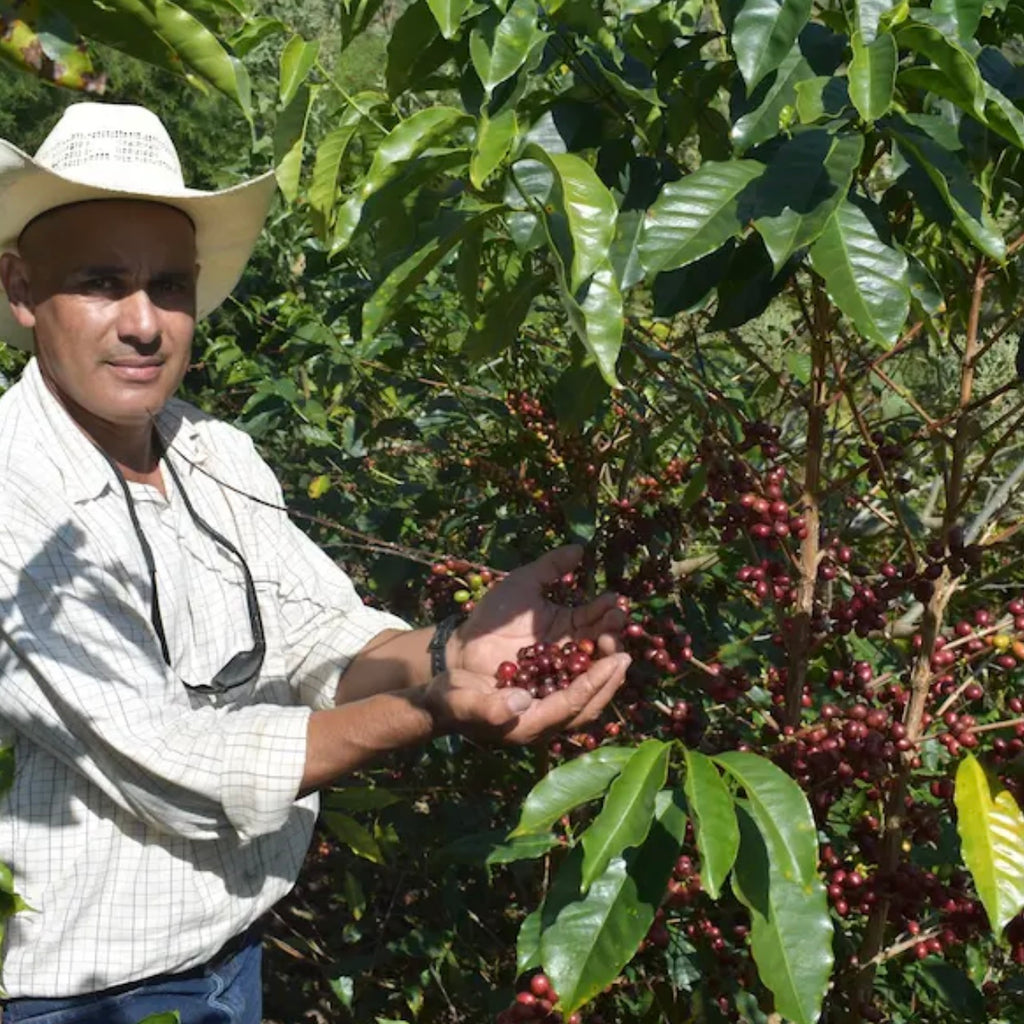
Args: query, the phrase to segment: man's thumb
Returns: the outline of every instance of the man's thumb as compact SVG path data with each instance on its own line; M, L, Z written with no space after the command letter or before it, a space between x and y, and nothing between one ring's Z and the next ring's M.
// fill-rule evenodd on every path
M509 710L512 714L518 715L526 711L533 704L533 699L527 691L518 687L509 687L504 694L506 703Z

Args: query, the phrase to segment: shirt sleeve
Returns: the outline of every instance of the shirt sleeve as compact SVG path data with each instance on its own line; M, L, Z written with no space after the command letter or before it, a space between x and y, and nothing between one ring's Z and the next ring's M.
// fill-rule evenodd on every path
M272 534L276 538L278 587L278 606L283 628L287 674L299 701L314 710L333 707L339 678L353 658L376 636L387 630L403 630L411 628L404 620L386 612L366 606L359 596L349 576L282 512L265 507L264 513L276 518ZM261 460L261 489L278 508L283 508L284 502L280 487L270 467Z
M139 583L75 523L70 508L67 516L8 498L0 503L0 719L25 739L76 770L119 806L158 831L193 839L212 839L234 834L244 840L278 830L286 821L298 794L305 763L308 708L256 705L234 708L192 707L181 683L165 665L139 595ZM9 494L17 494L17 481L8 478Z

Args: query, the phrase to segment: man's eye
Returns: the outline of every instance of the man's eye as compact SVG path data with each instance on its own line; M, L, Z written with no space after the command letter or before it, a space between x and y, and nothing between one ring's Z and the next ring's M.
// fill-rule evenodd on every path
M117 290L119 283L116 278L109 276L94 276L86 279L82 284L85 291L97 293L109 293Z

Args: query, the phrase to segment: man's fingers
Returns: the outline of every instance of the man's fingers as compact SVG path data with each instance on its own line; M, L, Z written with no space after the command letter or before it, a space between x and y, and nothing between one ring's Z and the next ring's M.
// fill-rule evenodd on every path
M598 715L624 681L626 670L631 660L627 654L618 654L597 660L587 672L576 678L569 686L535 702L522 716L522 730L517 729L510 733L510 739L528 742L545 733L593 719Z
M582 559L584 550L581 544L570 544L549 551L528 565L527 569L539 579L545 582L554 582L562 575L575 569Z

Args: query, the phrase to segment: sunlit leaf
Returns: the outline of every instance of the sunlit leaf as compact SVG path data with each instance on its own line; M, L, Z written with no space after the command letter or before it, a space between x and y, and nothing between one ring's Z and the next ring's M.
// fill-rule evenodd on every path
M710 758L696 751L685 749L686 767L685 791L700 855L702 888L713 899L717 899L727 876L733 865L739 846L739 835L733 798Z
M1008 922L1024 909L1024 815L1011 793L995 779L987 774L977 758L968 752L958 765L955 787L957 821L964 861L970 871L993 931L999 936Z
M745 0L734 20L732 32L732 46L749 94L767 74L777 69L793 48L799 34L808 20L812 8L811 0Z

